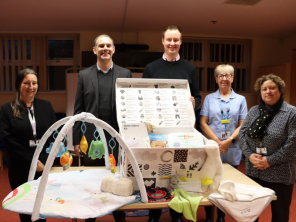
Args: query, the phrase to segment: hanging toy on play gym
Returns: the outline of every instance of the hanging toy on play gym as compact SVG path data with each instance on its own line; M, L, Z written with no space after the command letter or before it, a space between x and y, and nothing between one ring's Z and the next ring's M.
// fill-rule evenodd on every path
M92 140L91 144L89 149L88 156L89 157L93 160L97 158L101 159L105 154L105 149L103 141L101 139L97 139L101 136L100 135L97 127L96 129L93 134L93 135L96 140ZM98 136L95 135L97 134Z
M83 122L81 126L81 130L83 134L82 138L80 142L80 148L83 153L86 154L88 147L88 143L85 136L86 128L85 122Z

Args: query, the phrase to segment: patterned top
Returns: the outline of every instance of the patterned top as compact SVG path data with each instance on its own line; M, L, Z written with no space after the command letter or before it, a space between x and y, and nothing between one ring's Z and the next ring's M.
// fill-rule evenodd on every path
M270 123L262 140L260 141L259 138L253 139L246 135L246 130L260 114L258 105L251 108L241 128L239 135L239 143L243 153L246 158L246 175L254 177L268 182L277 183L282 183L287 185L295 183L296 177L296 108L288 103L284 102L278 112ZM253 165L249 160L249 158L252 153L256 153L256 147L260 147L260 142L262 143L262 147L266 147L267 151L267 160L270 166L270 167L264 170L259 170L253 167Z

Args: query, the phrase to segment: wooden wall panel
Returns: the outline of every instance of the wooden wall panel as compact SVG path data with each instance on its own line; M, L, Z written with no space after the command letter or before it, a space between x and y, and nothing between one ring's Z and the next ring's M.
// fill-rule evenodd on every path
M290 104L296 106L296 49L294 49L293 52L291 68L291 82L290 93L291 95L290 100Z
M285 81L286 85L286 91L284 95L284 100L289 103L290 103L291 97L292 97L291 92L291 63L285 63L287 64L271 66L259 67L259 76L266 75L272 73L280 77Z

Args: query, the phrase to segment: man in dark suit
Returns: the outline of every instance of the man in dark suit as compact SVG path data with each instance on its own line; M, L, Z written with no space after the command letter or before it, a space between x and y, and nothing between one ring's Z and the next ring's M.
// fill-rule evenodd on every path
M93 51L97 58L97 63L94 65L84 70L79 72L79 76L75 101L74 111L74 115L83 112L87 112L91 113L96 117L104 121L110 125L116 130L119 130L116 116L115 93L115 82L117 78L131 78L131 72L113 63L112 58L115 51L114 43L110 36L104 34L97 37L94 41ZM81 122L75 124L73 131L73 143L75 152L77 156L81 156L80 147L80 141L82 137L81 126ZM101 166L105 165L104 158L100 159L91 160L88 155L84 155L83 158L84 165L91 166ZM94 138L93 134L95 130L94 124L86 124L86 129L85 136L89 145ZM122 211L112 212L116 222L121 222L125 221L125 213ZM116 159L118 158L118 142L117 145L113 150L113 154ZM112 138L105 130L105 134L107 142ZM95 221L95 217L91 219L87 219L86 221ZM110 147L108 147L109 153L112 153Z

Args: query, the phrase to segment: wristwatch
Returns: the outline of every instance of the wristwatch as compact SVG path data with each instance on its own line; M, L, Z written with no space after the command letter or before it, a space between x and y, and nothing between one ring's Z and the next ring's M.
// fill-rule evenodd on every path
M229 137L232 143L235 143L235 139L233 137Z

